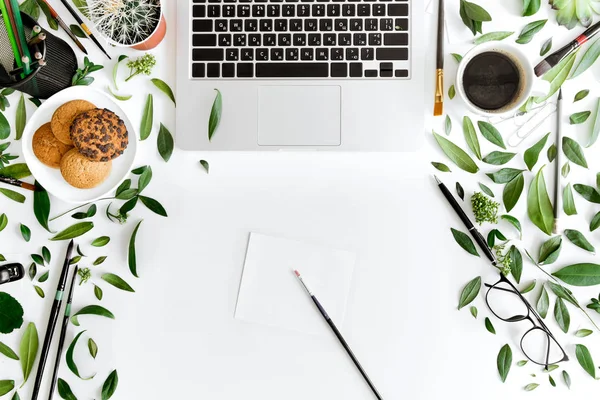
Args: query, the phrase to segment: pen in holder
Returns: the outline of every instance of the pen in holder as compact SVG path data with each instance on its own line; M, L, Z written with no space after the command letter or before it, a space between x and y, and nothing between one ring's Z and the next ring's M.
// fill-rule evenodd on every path
M22 20L28 47L32 56L32 60L27 60L32 72L23 77L23 70L17 64L4 21L0 18L0 87L11 88L26 93L35 98L45 99L66 88L71 86L72 78L77 69L77 57L69 45L61 39L44 30L39 28L37 22L25 13L21 13Z

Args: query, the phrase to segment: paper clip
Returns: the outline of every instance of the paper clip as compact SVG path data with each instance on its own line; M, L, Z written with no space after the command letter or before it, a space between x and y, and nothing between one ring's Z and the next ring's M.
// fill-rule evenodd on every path
M534 132L557 110L557 106L555 102L548 102L532 108L529 112L520 111L511 116L505 117L493 117L488 119L488 122L494 125L498 125L510 121L513 123L516 128L508 138L507 143L510 147L517 147Z

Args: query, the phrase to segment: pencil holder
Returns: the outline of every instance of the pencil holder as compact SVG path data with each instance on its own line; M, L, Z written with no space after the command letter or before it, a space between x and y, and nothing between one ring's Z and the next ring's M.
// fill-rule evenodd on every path
M44 65L39 64L33 64L32 72L22 80L20 74L10 74L18 68L15 59L4 22L0 18L0 87L11 88L26 93L35 98L46 99L66 88L71 86L71 80L77 69L77 57L69 45L61 39L44 30L41 31L46 35L46 39L37 44L37 49L31 46L30 50L33 54L37 51L41 52ZM21 12L26 37L28 42L34 36L33 29L37 24L35 20L26 14Z

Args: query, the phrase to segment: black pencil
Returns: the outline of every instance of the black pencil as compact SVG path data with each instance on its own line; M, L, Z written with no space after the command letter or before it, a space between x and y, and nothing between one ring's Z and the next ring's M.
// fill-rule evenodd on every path
M78 267L76 266L73 273L65 310L61 332L59 340L56 358L50 390L48 400L52 399L57 382L59 369L60 369L60 362L68 328L69 319L71 315L71 307L75 286L76 288L75 282L78 272Z
M60 278L58 283L55 297L50 314L47 328L42 349L31 400L36 400L39 394L45 367L50 347L57 322L66 284L70 261L74 243L72 239L68 246Z
M67 0L61 0L63 4L75 19L83 30L87 35L105 55L110 59L111 59L110 55L108 54L84 22L79 15L68 2Z
M365 371L336 326L316 297L309 289L298 271L294 270L295 275L311 298L321 314L328 324L346 351L370 388L378 400L382 400L381 396L368 376Z

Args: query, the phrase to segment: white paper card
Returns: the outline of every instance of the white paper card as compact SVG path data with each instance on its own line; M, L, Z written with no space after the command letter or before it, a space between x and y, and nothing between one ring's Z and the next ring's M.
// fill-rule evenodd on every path
M356 257L353 253L341 250L335 250L311 244L263 235L251 232L247 251L235 314L235 319L312 334L326 334L328 327L309 296L293 273L294 269L298 269L308 285L335 323L339 325L343 323Z

